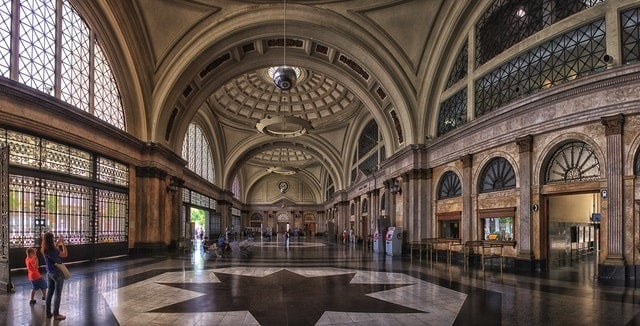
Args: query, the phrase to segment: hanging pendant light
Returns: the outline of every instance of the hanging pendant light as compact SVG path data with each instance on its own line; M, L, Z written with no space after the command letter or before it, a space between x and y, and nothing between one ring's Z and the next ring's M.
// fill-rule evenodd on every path
M286 50L287 46L286 31L286 0L284 0L283 38L283 66L277 67L273 75L273 79L274 85L283 91L287 91L294 87L296 83L297 79L297 75L294 68L286 65Z

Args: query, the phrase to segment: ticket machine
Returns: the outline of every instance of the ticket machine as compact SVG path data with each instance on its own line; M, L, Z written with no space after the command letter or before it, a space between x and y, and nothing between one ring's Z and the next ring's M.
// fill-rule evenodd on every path
M386 236L386 255L400 255L402 250L402 227L389 227Z
M385 252L385 240L382 235L379 229L376 229L373 238L373 251L376 252Z

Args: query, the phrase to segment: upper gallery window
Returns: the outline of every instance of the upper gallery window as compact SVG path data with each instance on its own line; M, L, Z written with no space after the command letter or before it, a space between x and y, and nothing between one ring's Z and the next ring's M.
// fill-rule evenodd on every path
M194 123L191 123L188 128L187 132L184 139L182 151L182 156L188 163L188 168L203 178L212 183L214 183L214 170L212 153L207 139L199 126Z
M0 0L0 76L14 80L66 102L79 109L92 114L98 118L120 129L125 130L125 119L120 94L109 64L96 35L67 0L13 0L18 3L14 7L11 0ZM62 13L56 13L58 7Z

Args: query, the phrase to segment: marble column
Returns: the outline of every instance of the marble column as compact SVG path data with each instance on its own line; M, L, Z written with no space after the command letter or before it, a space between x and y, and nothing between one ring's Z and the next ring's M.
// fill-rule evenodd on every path
M431 231L431 220L432 215L430 202L432 197L430 183L431 185L432 169L414 169L403 176L406 186L403 187L403 193L407 200L405 211L406 213L407 241L418 241L422 238L427 238Z
M532 258L531 243L531 217L532 219L531 198L532 158L532 151L533 137L529 135L515 139L519 150L520 192L519 233L517 234L518 248L518 258L529 260Z
M607 184L607 217L606 221L607 225L607 243L605 264L610 265L624 265L623 249L624 235L623 214L624 210L623 201L623 163L622 165L623 149L622 138L624 119L623 114L610 117L605 117L600 120L605 127L605 134L607 143L606 152L607 161L605 173Z
M472 181L472 154L468 154L461 157L460 159L462 163L462 202L463 200L461 221L460 236L462 242L473 240L472 223L472 190L471 188L473 184Z

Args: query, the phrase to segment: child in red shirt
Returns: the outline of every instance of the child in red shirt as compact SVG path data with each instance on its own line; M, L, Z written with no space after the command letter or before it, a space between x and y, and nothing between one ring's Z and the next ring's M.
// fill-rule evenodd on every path
M37 254L37 249L31 247L26 250L27 257L25 259L25 264L27 268L29 281L31 281L32 285L32 289L30 295L30 299L29 304L32 305L36 303L34 297L37 290L41 290L42 294L42 300L46 300L46 295L47 285L44 279L41 275L39 271L39 264Z

